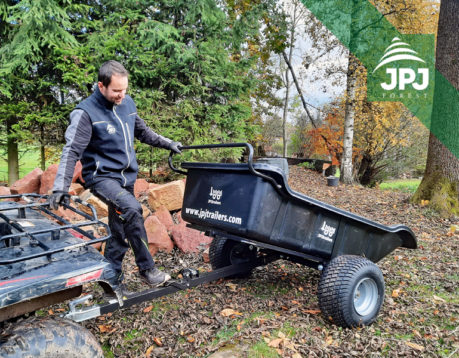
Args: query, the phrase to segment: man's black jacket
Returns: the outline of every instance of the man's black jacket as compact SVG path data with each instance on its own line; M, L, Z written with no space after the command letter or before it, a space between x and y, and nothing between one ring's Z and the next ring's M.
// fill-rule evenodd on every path
M63 150L59 167L54 183L53 191L62 191L67 192L72 179L76 162L80 159L83 167L82 173L86 188L90 186L98 180L105 178L117 179L124 186L134 185L137 175L138 167L133 142L134 138L149 145L168 149L172 141L152 131L137 114L136 107L131 97L127 95L119 106L108 101L97 88L93 94L81 102L70 115L70 124L65 133L66 143Z

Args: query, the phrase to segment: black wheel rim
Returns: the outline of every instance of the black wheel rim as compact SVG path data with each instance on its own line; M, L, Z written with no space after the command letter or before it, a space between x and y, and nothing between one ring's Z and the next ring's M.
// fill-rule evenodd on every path
M230 260L231 264L245 263L250 261L254 256L254 253L250 246L246 244L237 244L231 249L230 256Z

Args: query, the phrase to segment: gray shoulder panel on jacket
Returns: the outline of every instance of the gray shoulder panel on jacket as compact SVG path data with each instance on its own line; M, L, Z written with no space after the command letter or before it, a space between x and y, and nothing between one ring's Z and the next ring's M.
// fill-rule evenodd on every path
M92 132L92 125L88 115L84 110L76 109L70 113L70 124L65 133L66 144L63 149L59 166L55 179L53 187L53 191L58 190L67 191L71 182L76 162L79 160L83 152L86 148L91 138Z

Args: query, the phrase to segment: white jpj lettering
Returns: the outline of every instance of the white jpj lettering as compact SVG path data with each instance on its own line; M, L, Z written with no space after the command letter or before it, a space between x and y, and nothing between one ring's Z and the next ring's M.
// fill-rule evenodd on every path
M416 73L413 69L409 68L398 68L398 76L397 75L397 68L387 68L385 72L391 76L391 83L381 83L381 87L385 90L394 90L397 86L397 77L398 77L398 90L405 90L406 85L412 84L413 88L417 90L425 90L429 83L429 72L428 68L419 68L418 71L422 78L422 83L414 82L416 78Z
M422 68L418 69L418 74L419 72L422 76L423 80L421 85L415 82L413 84L413 88L417 90L423 90L427 88L429 81L429 72L428 68Z

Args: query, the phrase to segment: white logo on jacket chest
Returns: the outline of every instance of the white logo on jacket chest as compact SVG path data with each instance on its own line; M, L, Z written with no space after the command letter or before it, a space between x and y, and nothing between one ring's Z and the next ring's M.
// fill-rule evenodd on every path
M108 124L106 129L107 129L108 134L112 135L116 133L116 129L113 125L109 124Z

